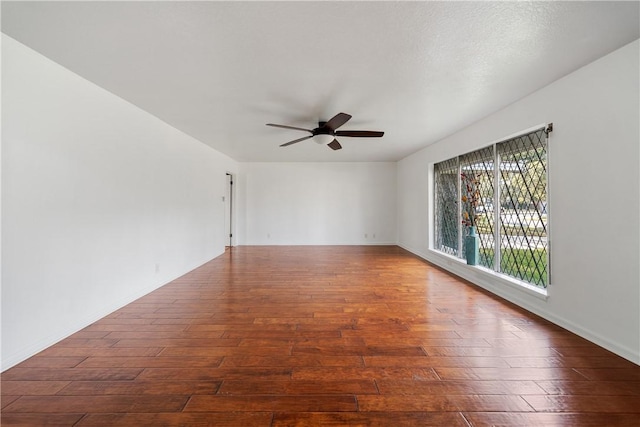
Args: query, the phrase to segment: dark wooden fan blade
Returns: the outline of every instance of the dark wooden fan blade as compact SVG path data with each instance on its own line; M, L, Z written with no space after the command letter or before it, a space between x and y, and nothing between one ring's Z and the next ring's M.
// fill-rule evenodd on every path
M385 133L381 131L369 131L349 130L345 130L343 131L336 131L335 134L336 136L353 137L382 137Z
M331 149L336 150L342 149L342 147L340 143L335 139L330 143L328 145Z
M283 147L288 146L307 139L313 138L313 134L309 136L303 137L280 145L280 147Z
M344 113L338 113L338 114L325 123L324 127L330 129L328 130L334 131L351 119L352 116L348 114Z
M274 124L268 123L267 126L289 129L298 130L309 132L311 133L312 132L311 130L302 128L284 125Z

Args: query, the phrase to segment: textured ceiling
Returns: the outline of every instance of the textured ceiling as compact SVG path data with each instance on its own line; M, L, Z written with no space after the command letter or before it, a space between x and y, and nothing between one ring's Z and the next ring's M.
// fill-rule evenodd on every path
M639 2L627 2L2 2L2 31L76 73L136 105L195 138L240 161L396 161L476 121L604 55L640 37ZM340 138L344 150L334 151L308 140L282 149L279 144L304 136L303 132L267 127L265 123L278 123L311 129L340 111L352 114L354 118L340 129L384 130L386 136L378 139Z

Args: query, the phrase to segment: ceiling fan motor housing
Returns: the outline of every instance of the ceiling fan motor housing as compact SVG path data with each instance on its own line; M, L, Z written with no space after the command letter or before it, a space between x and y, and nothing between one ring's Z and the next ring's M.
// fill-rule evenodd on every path
M325 126L327 122L321 121L318 122L318 127L312 131L313 136L315 137L314 140L317 144L322 145L326 145L330 143L334 140L334 131Z
M352 131L337 131L335 130L351 119L351 115L344 113L339 113L328 121L318 121L318 127L312 130L292 126L275 124L269 123L268 126L303 131L311 133L311 135L293 140L279 146L284 147L309 139L314 138L316 143L323 145L328 145L332 150L338 150L343 148L336 138L337 136L352 137L382 137L385 132L377 131L362 131L358 130Z
M334 131L324 125L326 125L326 122L322 121L320 121L318 127L312 131L313 135L324 135L322 134L330 135L334 135Z

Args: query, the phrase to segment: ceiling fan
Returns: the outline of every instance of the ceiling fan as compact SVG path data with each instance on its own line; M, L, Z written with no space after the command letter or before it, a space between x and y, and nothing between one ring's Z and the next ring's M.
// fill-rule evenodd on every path
M311 130L302 128L284 125L268 123L267 126L304 131L312 134L280 145L280 147L288 146L317 136L316 141L320 144L325 144L334 150L338 150L342 148L336 137L382 137L385 133L381 131L340 130L336 130L353 117L345 113L339 113L328 121L320 121L317 128Z

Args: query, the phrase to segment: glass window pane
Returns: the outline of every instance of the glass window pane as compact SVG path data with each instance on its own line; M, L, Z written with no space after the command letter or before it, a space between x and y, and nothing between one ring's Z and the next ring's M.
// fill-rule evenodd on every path
M473 224L476 228L480 243L479 252L479 264L492 269L494 265L494 216L493 209L494 187L494 153L493 146L460 156L461 174L461 189L463 220L467 226ZM468 231L466 225L462 234L466 235ZM465 253L464 246L461 253Z
M546 133L541 129L535 132L506 141L497 145L500 161L501 186L500 191L500 236L500 271L513 277L538 286L547 287L548 277L547 253L548 249L547 230L547 154Z

